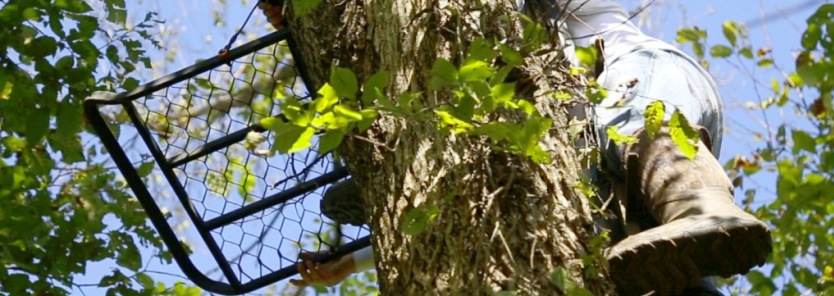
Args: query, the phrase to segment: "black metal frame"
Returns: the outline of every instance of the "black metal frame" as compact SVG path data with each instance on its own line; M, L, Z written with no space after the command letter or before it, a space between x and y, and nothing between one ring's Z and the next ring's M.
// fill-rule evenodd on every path
M191 154L166 158L159 145L153 138L150 130L143 123L132 101L151 95L157 91L186 80L276 43L287 40L292 56L300 56L287 28L230 50L226 56L216 56L198 63L127 92L121 93L109 99L89 98L83 103L87 118L121 172L165 244L186 276L200 287L210 292L229 295L249 292L297 274L297 270L292 266L286 267L245 283L236 275L217 242L210 232L263 210L280 205L294 198L346 177L348 173L345 168L339 168L293 187L207 221L202 219L195 209L184 186L177 178L173 169L244 140L248 132L264 130L256 124L205 144L202 148ZM186 248L182 245L136 169L131 163L125 151L103 117L100 107L105 105L122 105L136 128L138 133L166 178L191 221L216 261L227 282L213 280L199 270L192 261ZM370 236L365 236L342 246L317 260L323 262L348 254L370 245ZM308 89L312 89L301 58L296 58L296 67Z

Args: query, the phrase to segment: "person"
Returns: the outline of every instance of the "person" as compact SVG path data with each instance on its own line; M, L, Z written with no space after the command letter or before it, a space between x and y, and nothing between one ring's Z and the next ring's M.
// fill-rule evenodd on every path
M736 205L734 201L732 184L718 161L722 137L723 111L718 92L713 79L697 62L670 44L645 34L630 21L630 16L619 2L607 0L551 0L551 18L565 20L570 39L576 46L589 47L600 37L603 41L604 68L598 75L598 83L608 91L608 97L594 107L594 119L600 138L603 167L614 184L616 196L628 206L627 217L642 215L633 209L645 209L654 224L615 243L605 251L610 267L611 277L621 294L641 295L653 292L657 295L678 295L708 276L726 277L746 272L753 267L762 265L771 250L771 238L768 226ZM369 248L327 264L317 265L306 262L299 263L298 268L302 278L293 282L300 286L338 283L350 273L373 267L373 257ZM665 126L651 136L645 128L644 112L649 105L658 100L665 106L664 122L670 122L673 110L680 112L698 133L697 151L693 159L686 157L672 139L670 127ZM620 134L632 135L639 140L636 144L618 145L610 140L605 132L610 127L617 127ZM266 5L261 8L273 24L280 23L280 7ZM328 202L339 197L326 192L322 205ZM525 7L525 0L515 0L519 8ZM333 187L350 187L344 182Z

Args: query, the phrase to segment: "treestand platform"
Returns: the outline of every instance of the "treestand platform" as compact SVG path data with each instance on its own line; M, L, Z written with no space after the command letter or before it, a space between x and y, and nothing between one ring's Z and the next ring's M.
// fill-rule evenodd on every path
M295 275L299 252L324 252L319 261L327 261L370 245L368 228L339 225L330 221L320 213L319 205L322 193L331 184L346 177L348 171L334 162L331 156L309 149L286 155L271 152L275 136L258 125L261 119L279 114L281 97L309 98L314 86L309 85L304 66L297 62L298 53L288 30L283 29L126 92L112 95L98 95L88 98L84 104L86 116L156 229L169 252L187 277L206 291L222 294L241 294L255 290Z

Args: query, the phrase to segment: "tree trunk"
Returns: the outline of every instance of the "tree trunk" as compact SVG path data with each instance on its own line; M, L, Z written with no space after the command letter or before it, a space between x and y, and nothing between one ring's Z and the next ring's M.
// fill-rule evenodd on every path
M341 151L368 204L381 291L386 295L483 295L503 291L515 291L521 294L555 295L561 293L550 277L557 267L564 267L575 282L597 295L613 294L600 256L592 256L591 240L595 237L589 202L574 186L578 181L579 168L575 150L568 139L565 109L544 94L575 84L566 73L566 65L546 58L559 52L551 48L526 58L521 73L540 90L529 96L542 114L554 119L554 127L539 143L552 155L553 163L540 165L525 158L498 151L484 138L443 133L429 116L408 118L382 114L371 129L344 142ZM386 92L390 97L406 91L421 92L421 105L431 106L447 100L449 94L429 91L427 87L433 62L440 56L454 62L460 61L470 41L480 35L489 40L503 40L517 48L522 34L521 23L511 0L344 0L324 2L313 12L303 17L296 17L290 6L288 16L315 84L319 86L328 78L332 65L354 70L361 83L377 71L386 70L392 74L392 81ZM401 230L405 214L415 207L437 206L439 211L424 233L408 236ZM503 119L517 120L518 115L507 111Z

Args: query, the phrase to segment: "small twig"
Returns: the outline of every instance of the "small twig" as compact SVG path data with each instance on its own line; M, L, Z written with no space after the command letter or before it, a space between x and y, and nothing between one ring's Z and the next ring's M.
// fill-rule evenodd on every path
M270 187L273 189L277 188L282 185L283 185L291 180L299 178L303 175L307 174L311 169L329 155L329 153L317 157L312 163L305 166L300 172L296 171L294 164L295 163L293 160L291 166L293 171L293 175L287 177L277 182Z
M355 135L350 135L351 137L376 145L389 151L390 152L395 152L397 148L392 148L388 146L388 144L383 143L375 141L365 137L357 135L353 134Z

